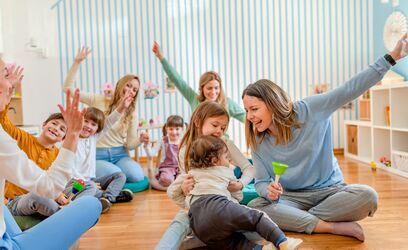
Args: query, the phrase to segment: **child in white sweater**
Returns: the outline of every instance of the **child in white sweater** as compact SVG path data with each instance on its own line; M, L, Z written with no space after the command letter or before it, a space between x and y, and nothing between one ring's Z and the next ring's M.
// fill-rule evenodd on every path
M122 190L127 178L123 172L117 172L96 178L96 148L97 140L106 134L121 117L123 112L128 108L133 99L130 93L126 93L124 97L120 101L117 108L105 119L104 113L99 109L92 107L88 108L85 114L84 125L80 135L80 139L78 143L78 148L75 159L75 165L72 171L72 179L65 188L64 195L69 196L72 191L72 185L76 178L85 180L85 189L77 195L78 197L86 195L91 195L99 198L102 205L102 213L107 212L114 202L127 202L133 200L133 194L131 190L127 189Z

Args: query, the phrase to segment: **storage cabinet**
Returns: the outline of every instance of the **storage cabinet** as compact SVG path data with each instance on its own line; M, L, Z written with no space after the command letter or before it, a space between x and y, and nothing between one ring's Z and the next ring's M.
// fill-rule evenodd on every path
M408 82L403 82L398 84L393 84L373 87L370 91L370 116L371 120L365 121L345 121L344 125L345 137L345 156L354 159L368 163L375 161L378 167L384 169L408 178ZM391 167L387 167L379 162L381 156L391 160ZM360 106L360 118L362 110Z

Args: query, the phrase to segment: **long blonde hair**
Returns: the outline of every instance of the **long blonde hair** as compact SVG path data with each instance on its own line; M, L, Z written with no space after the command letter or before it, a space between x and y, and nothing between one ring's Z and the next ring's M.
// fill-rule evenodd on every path
M110 102L109 106L105 113L107 115L111 114L116 108L123 95L123 90L127 83L134 79L138 81L139 83L139 87L133 100L129 107L129 108L126 109L124 114L121 119L122 123L123 126L126 127L128 123L132 120L132 116L135 109L137 99L139 94L140 88L140 81L138 76L130 74L128 74L119 79L116 85L114 93L114 96Z
M227 110L223 106L218 103L210 101L204 101L197 106L191 117L189 125L181 141L179 148L185 147L184 163L185 167L185 171L188 172L190 168L189 165L189 155L191 150L191 146L193 142L197 138L202 135L202 131L203 125L206 119L214 117L226 116L229 123L229 116ZM179 163L180 161L180 154L179 156Z
M220 104L225 108L227 109L227 104L224 92L222 86L222 82L221 78L217 72L213 71L208 71L201 75L199 83L199 95L196 97L199 102L202 102L206 100L203 89L205 85L209 82L213 80L215 80L219 82L220 92L216 100L216 102Z
M276 84L269 80L265 79L261 79L252 84L250 84L243 90L242 99L247 95L257 98L264 102L272 117L272 123L277 128L276 145L282 144L286 146L292 138L292 128L300 128L301 125L296 118L296 114L293 109L293 103L285 91ZM256 137L258 136L261 138L260 143L268 132L268 130L259 133L250 121L246 118L245 125L245 130L247 146L253 149L256 149Z

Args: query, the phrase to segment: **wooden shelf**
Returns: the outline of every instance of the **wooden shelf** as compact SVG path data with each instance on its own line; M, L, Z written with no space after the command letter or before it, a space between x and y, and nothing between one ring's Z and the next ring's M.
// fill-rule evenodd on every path
M408 156L408 116L406 110L408 106L408 82L400 82L402 83L391 84L373 87L370 91L370 107L371 121L345 121L344 126L345 156L352 159L367 163L376 162L378 168L403 176L408 178L408 173L405 166L398 169L393 161L395 155L401 155ZM391 167L385 166L379 162L381 157L385 157L391 161ZM357 144L357 147L353 144Z

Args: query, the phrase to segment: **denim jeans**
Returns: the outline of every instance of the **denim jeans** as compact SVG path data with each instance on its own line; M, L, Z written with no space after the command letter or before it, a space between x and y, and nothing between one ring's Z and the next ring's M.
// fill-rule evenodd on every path
M97 178L118 172L123 172L126 176L128 182L141 182L144 178L144 174L143 170L139 164L135 161L130 158L127 151L125 147L121 146L122 147L102 148L97 148L96 155L96 174Z
M6 227L6 231L0 240L0 249L40 249L44 250L67 249L72 245L90 228L96 224L101 212L101 203L94 197L88 196L86 197L82 197L74 201L56 213L35 226L23 232L20 229L9 211L5 206L3 210Z

